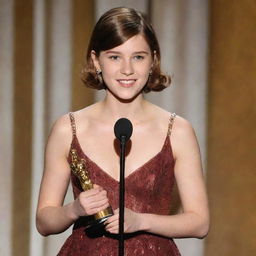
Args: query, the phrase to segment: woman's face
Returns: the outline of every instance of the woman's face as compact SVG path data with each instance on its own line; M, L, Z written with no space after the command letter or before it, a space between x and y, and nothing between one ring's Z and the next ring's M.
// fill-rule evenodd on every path
M119 99L127 100L131 99L135 97L141 92L147 81L152 67L153 61L151 51L149 46L146 41L142 35L138 34L139 35L134 36L122 44L112 49L100 52L98 59L93 50L91 55L96 69L101 69L103 79L109 91Z

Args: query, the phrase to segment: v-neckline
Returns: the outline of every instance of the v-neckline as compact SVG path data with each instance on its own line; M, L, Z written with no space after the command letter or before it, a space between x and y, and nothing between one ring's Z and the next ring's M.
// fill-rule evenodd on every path
M74 140L75 139L79 148L79 150L86 159L88 161L91 163L98 169L106 176L114 182L119 184L119 181L113 177L101 167L93 160L86 154L81 146L77 136L75 134L72 140L71 146L71 148ZM127 180L131 177L137 173L147 165L157 158L163 151L167 143L168 144L170 145L170 142L169 135L167 134L164 141L160 151L150 158L143 164L137 168L125 177L125 180Z

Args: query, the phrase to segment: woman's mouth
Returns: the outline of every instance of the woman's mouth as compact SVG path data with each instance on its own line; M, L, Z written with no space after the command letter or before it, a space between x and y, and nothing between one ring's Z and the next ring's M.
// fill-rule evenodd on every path
M120 85L127 88L131 87L135 84L136 80L137 79L120 79L116 80L118 81Z

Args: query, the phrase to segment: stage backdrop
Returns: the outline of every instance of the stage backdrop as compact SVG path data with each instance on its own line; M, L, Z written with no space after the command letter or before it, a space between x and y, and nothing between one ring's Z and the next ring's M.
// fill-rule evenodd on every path
M211 229L206 244L206 256L228 256L237 255L250 256L256 253L256 217L256 134L255 130L256 124L256 51L255 45L256 37L255 29L256 13L256 2L251 0L237 1L229 1L213 0L210 7L210 28L209 85L208 160L208 185L211 215Z

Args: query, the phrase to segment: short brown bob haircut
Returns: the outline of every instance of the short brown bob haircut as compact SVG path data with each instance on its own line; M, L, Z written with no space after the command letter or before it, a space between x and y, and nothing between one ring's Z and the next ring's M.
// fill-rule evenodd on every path
M142 34L150 47L153 60L153 64L152 71L149 77L148 81L143 90L145 92L156 91L160 91L166 88L171 82L170 76L166 75L161 72L160 63L160 47L154 31L150 23L148 22L143 14L131 8L119 7L110 10L101 16L94 29L87 50L87 62L82 72L81 76L82 80L86 86L100 90L106 88L101 75L97 74L91 56L91 51L94 50L98 58L101 51L109 50L122 44L135 35Z

